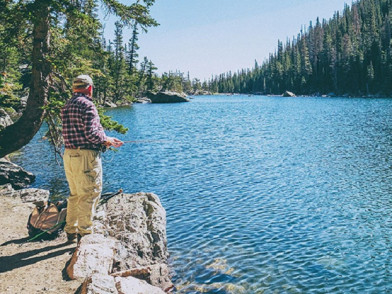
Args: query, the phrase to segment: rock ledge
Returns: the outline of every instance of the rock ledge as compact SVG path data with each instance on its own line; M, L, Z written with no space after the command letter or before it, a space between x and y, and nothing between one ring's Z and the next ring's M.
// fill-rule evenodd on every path
M14 189L20 189L25 187L32 183L35 179L35 175L25 170L19 166L9 161L4 158L0 158L0 185L2 185L10 183Z
M85 293L164 293L173 287L170 277L170 273L167 261L168 256L166 234L166 214L157 195L150 193L137 193L135 194L121 194L111 199L105 204L99 207L94 223L94 234L83 237L75 251L67 268L68 276L72 279L85 279L82 288ZM129 289L139 289L138 292L133 292Z

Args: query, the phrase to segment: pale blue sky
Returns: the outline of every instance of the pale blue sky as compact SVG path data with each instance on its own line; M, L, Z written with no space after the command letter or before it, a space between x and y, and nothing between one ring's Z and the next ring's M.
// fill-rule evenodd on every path
M299 33L303 24L308 28L310 20L315 22L317 16L327 19L332 18L334 11L342 11L345 3L351 4L351 0L236 0L157 0L151 10L151 14L161 25L150 29L148 33L139 35L139 60L146 56L158 67L158 73L179 70L185 73L189 70L191 78L207 79L214 75L229 71L236 71L240 69L253 67L255 58L261 64L276 49L278 39L285 41L287 37L291 39ZM106 25L105 34L108 38L112 38L113 32L112 18L105 19ZM128 41L131 36L129 30L124 30L124 41Z

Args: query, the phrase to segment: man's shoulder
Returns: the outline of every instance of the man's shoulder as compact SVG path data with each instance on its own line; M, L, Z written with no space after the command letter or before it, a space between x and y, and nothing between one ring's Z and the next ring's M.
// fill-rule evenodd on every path
M69 100L68 104L78 105L80 107L95 107L95 106L91 99L84 95L75 95Z

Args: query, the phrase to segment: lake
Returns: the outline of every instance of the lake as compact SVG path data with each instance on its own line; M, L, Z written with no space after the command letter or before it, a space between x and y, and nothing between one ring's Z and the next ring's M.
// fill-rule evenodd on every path
M392 293L392 99L332 98L292 98L236 95L232 96L206 96L193 98L190 103L172 104L137 104L130 108L113 109L106 113L130 129L128 134L117 136L123 140L140 141L126 144L117 152L104 153L104 192L122 189L128 193L141 191L157 193L167 212L167 233L173 279L179 293ZM46 188L57 194L66 195L67 187L61 165L57 165L47 142L40 139L44 133L43 129L17 158L16 162L37 175L34 187Z

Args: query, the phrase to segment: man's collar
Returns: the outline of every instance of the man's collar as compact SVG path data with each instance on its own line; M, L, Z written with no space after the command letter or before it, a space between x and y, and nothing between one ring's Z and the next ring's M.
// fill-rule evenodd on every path
M78 92L74 92L73 94L73 98L80 97L84 97L91 101L92 101L92 98L83 93Z

